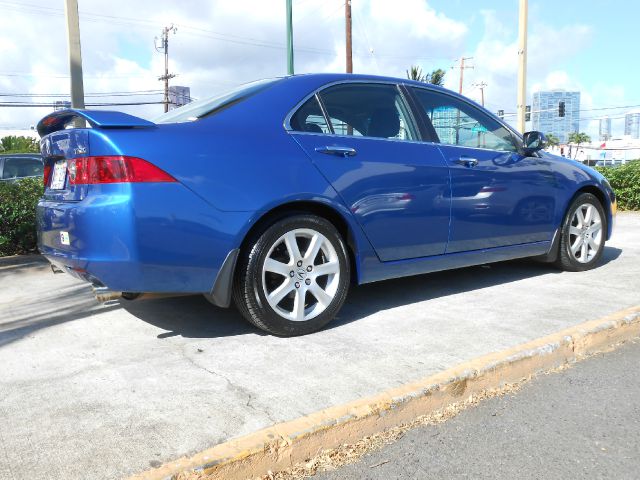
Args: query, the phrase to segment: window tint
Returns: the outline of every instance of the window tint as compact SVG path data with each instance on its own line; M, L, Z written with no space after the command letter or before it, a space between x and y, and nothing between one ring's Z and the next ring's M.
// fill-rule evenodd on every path
M4 164L3 175L3 179L8 179L43 175L43 162L37 159L27 158L6 158Z
M323 114L315 96L306 101L292 117L290 123L293 130L300 131L318 133L330 134L331 130L326 122Z
M454 145L477 148L483 148L504 151L516 151L517 149L513 136L510 131L495 120L478 109L449 95L418 88L412 88L433 127L439 139L440 143Z
M363 136L404 140L414 140L416 136L410 123L408 113L396 86L381 84L354 84L350 83L330 87L320 92L320 96L326 109L335 134L344 135Z

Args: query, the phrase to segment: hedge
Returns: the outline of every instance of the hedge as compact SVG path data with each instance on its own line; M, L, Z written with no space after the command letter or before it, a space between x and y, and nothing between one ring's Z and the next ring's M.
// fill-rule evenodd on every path
M41 178L26 178L15 182L0 182L0 256L29 253L36 250L36 243L35 212L38 199L42 196L44 187Z
M634 160L623 165L614 167L597 167L596 169L605 176L616 193L619 209L624 210L640 210L640 160Z

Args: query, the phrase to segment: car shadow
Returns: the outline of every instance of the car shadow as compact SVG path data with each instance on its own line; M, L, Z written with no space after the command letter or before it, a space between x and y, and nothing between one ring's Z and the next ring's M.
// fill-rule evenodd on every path
M336 319L325 328L334 329L361 319L377 312L408 304L420 302L499 285L546 274L558 274L562 272L551 265L523 259L426 274L351 287L348 298ZM250 334L265 335L265 333L246 322L235 308L224 309L213 306L201 295L130 301L120 300L122 307L137 318L166 331L158 335L159 339L176 336L191 338L212 338ZM618 258L623 251L613 247L605 247L601 266Z

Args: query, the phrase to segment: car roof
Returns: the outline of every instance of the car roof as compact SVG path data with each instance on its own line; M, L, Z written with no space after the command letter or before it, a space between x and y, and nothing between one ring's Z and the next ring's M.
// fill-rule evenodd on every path
M312 80L318 82L327 83L345 80L366 81L381 81L385 82L409 84L422 87L427 87L448 92L452 92L450 90L433 84L418 81L405 78L365 74L343 73L304 73L283 77L283 78L296 81Z
M0 158L9 158L9 157L13 158L17 157L22 158L34 158L41 159L41 155L38 153L12 153L6 154L0 153Z

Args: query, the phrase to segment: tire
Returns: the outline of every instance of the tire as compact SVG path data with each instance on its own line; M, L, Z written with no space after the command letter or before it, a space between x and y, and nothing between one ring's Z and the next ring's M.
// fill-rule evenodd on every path
M558 257L555 264L561 269L568 271L585 271L593 268L599 263L604 249L607 229L607 221L603 207L597 197L589 193L582 193L575 198L568 209L563 222Z
M274 335L286 337L304 335L319 330L333 319L344 303L350 282L350 265L343 240L334 226L323 218L308 214L297 214L279 220L248 242L248 246L241 252L234 280L233 297L237 308L248 321L257 327Z

